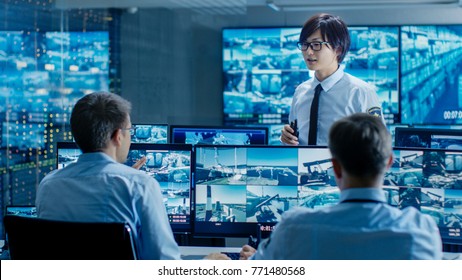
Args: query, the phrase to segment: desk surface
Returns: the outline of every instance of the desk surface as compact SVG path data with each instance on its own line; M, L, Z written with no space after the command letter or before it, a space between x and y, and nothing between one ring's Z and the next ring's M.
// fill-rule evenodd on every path
M212 253L228 252L233 253L239 253L241 249L241 247L211 247L189 246L179 246L182 259L188 260L201 259L202 259L209 254Z

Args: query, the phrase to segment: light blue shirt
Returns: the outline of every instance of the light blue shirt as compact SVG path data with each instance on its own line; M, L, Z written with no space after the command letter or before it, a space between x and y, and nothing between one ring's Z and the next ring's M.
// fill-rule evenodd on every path
M320 95L318 114L318 122L317 145L326 146L328 141L328 133L331 126L334 122L341 118L352 114L361 112L373 114L378 114L383 118L380 102L374 88L364 81L344 72L344 67L340 66L337 71L323 81L319 82L315 77L299 85L296 89L293 98L289 118L289 122L297 119L299 135L299 145L308 145L308 133L309 129L311 104L313 99L316 86L321 83L323 90Z
M180 252L175 240L168 220L159 185L157 181L140 171L117 162L104 153L87 153L81 155L76 163L72 163L63 169L53 171L42 180L37 191L36 202L38 217L48 219L67 221L102 222L128 222L133 230L140 259L180 259Z
M397 259L401 260L414 259L442 259L442 243L436 223L430 216L421 213L412 206L401 210L386 204L385 194L382 189L375 188L355 189L342 190L339 204L334 206L315 210L306 208L299 208L286 212L276 227L270 238L261 243L252 259L291 259L338 260L351 259L362 260L377 259L388 260ZM347 202L354 199L373 200L376 202Z

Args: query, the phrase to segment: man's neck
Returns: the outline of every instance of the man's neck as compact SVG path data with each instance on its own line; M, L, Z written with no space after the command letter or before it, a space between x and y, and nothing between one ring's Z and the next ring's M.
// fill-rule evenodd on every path
M102 150L103 154L104 153L116 161L117 161L116 147L109 145L107 145L109 146L103 149Z
M360 178L348 176L345 176L339 183L339 188L342 190L346 189L361 188L381 188L383 184L383 180L382 176L378 176L378 178Z

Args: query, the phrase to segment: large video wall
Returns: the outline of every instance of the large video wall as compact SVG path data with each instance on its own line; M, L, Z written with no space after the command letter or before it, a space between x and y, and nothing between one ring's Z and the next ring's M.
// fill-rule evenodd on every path
M55 142L60 141L68 141L72 139L68 123L72 107L78 99L90 92L109 89L109 32L39 32L17 31L0 31L0 114L1 182L6 203L18 205L34 204L36 187L44 175L55 168Z
M301 29L297 28L254 28L250 29L223 29L224 106L225 122L231 124L274 124L287 123L292 97L297 86L312 77L314 73L307 69L300 50L296 47ZM382 103L386 119L390 123L396 123L399 119L398 90L398 41L399 31L398 27L364 27L350 27L351 47L344 61L346 71L374 85Z
M349 27L351 42L350 50L344 61L345 71L373 85L381 101L385 119L388 124L425 125L433 124L440 125L462 124L462 25L434 25L432 26L355 26ZM301 28L243 28L243 29L223 29L224 114L225 124L280 124L287 123L292 97L297 86L313 76L304 63L301 52L296 47Z

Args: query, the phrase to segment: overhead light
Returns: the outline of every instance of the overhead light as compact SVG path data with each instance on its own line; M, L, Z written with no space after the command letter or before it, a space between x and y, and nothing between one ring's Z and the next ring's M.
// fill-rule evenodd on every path
M275 4L273 0L267 0L266 3L267 7L268 7L273 10L277 12L278 12L282 9L277 5Z

